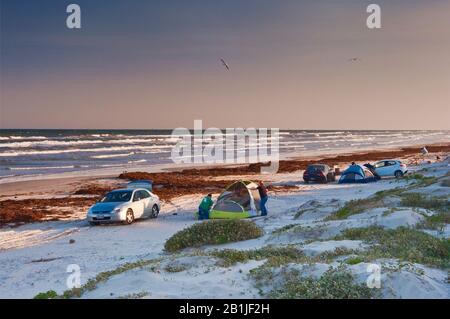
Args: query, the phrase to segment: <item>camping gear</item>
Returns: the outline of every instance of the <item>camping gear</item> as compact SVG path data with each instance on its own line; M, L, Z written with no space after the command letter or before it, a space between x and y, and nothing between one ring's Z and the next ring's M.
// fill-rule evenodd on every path
M366 167L358 165L351 165L343 172L340 179L339 178L339 183L365 183L374 182L377 180L376 179L371 171Z
M142 188L152 192L152 188L153 182L150 180L137 180L131 182L126 185L126 188L131 189Z
M380 175L376 172L376 167L373 165L369 163L367 163L363 165L365 167L370 170L370 172L375 176L373 177L377 180L380 180L381 179Z
M217 200L209 215L210 219L237 219L255 217L261 215L260 201L260 197L257 184L251 181L237 181L228 186L222 193Z

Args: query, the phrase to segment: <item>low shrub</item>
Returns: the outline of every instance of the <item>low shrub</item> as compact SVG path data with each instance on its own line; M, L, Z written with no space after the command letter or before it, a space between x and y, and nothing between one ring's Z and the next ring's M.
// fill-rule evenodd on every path
M402 195L401 205L408 207L416 207L434 210L443 211L450 211L450 205L449 201L445 198L435 197L428 197L422 194L418 193L406 193Z
M35 299L54 299L58 297L58 295L55 291L51 290L50 290L46 292L42 292L38 294L33 298Z
M185 248L194 247L199 247L205 245L221 244L246 240L257 238L263 235L263 230L254 223L246 220L211 220L195 224L178 232L166 241L165 246L165 250L169 252L173 252L181 250Z
M353 275L346 269L342 267L328 269L320 278L301 277L298 271L292 270L285 275L285 280L280 287L272 290L267 297L279 299L366 299L373 298L375 294L374 290L369 288L364 284L357 283Z
M268 246L253 250L237 250L231 249L219 250L212 252L212 256L216 257L221 259L220 265L225 267L251 260L260 260L267 259L267 265L276 266L292 262L300 263L301 262L307 262L309 259L301 251L296 248L291 246L283 247L277 247Z
M345 260L345 263L349 265L355 265L360 263L364 261L361 257L357 256L355 257L351 257Z
M362 240L375 245L369 250L361 253L361 257L367 260L373 260L379 258L396 258L403 261L407 261L445 268L450 266L450 239L440 239L418 230L405 227L400 227L396 229L385 229L379 226L373 226L365 228L356 228L344 230L342 234L336 237L337 240L347 239L354 240Z
M104 282L108 280L112 277L116 275L120 274L132 269L146 267L158 262L158 259L154 259L152 260L142 260L134 262L127 263L113 270L102 272L93 278L89 279L86 283L79 288L74 288L67 290L63 293L61 297L66 299L75 298L80 298L85 292L94 290L100 282Z

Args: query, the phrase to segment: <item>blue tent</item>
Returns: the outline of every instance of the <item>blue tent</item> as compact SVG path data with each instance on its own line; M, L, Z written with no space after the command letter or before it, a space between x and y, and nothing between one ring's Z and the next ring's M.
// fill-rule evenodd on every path
M372 172L367 168L363 166L357 165L351 165L342 173L340 179L339 178L339 183L364 183L375 182L376 180Z

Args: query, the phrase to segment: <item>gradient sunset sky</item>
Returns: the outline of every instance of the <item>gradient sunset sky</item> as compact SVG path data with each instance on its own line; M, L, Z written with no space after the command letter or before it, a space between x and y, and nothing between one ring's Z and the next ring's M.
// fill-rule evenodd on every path
M45 0L39 1L1 0L1 89L0 128L159 128L192 127L194 119L203 119L205 127L273 127L297 129L450 129L450 0L401 0L391 1L331 0L327 1L275 0L177 0L157 1L75 0L69 1ZM380 4L382 11L382 29L370 31L366 26L366 6L371 3ZM71 3L80 4L82 12L82 30L71 30L66 27L66 6ZM230 72L221 65L220 58L224 58L230 66ZM352 57L358 57L360 61L350 62Z

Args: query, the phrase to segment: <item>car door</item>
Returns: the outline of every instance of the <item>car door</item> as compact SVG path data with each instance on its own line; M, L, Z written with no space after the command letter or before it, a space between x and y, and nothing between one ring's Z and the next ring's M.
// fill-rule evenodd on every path
M133 197L133 207L134 217L136 218L140 218L144 215L145 211L145 203L143 198L142 197L141 191L138 190L134 192Z
M141 196L142 200L144 203L144 213L145 217L149 217L150 216L152 212L152 208L153 204L152 202L152 198L150 195L150 193L145 190L143 190L139 192L141 192Z
M387 176L386 173L387 172L386 161L380 161L375 164L375 170L379 176Z
M396 171L398 170L398 166L396 161L387 161L386 168L386 172L388 176L394 176Z

